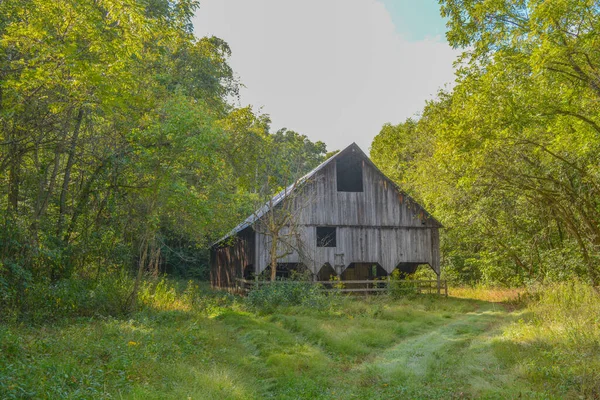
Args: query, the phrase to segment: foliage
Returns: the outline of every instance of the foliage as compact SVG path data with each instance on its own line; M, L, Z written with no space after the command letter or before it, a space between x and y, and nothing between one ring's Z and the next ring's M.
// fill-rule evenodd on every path
M329 304L328 297L321 285L315 284L308 280L295 277L294 279L284 279L273 281L266 281L258 288L250 291L247 298L249 305L263 312L273 312L279 307L300 306L318 309L325 307Z
M209 290L205 284L159 279L144 280L140 294L140 310L121 317L99 315L40 320L38 324L8 323L0 325L0 398L221 398L242 399L265 398L381 398L385 397L434 398L594 398L598 384L597 293L581 283L558 285L536 295L522 308L506 307L500 303L465 298L417 296L411 299L393 300L386 296L357 297L343 296L336 298L334 307L318 308L303 305L279 307L266 315L235 296ZM62 293L69 299L82 291L73 283L63 284ZM481 298L500 299L495 290L487 294L481 287L476 294Z
M597 77L600 59L594 50L598 44L598 7L594 1L508 1L444 0L441 12L450 19L448 37L451 45L465 48L457 74L457 84L452 90L440 93L437 100L428 104L417 122L410 120L396 126L385 126L373 144L372 156L377 165L426 206L446 228L442 241L443 263L449 280L466 283L480 282L521 285L536 281L559 281L577 276L595 285L599 282L599 168L600 140Z
M101 280L68 278L54 282L40 281L31 282L19 296L18 307L6 307L2 316L4 322L11 320L25 321L32 323L38 323L61 320L65 318L101 316L122 316L126 312L125 307L127 299L131 295L132 283L130 277L123 273L114 273L105 275Z
M390 277L389 288L389 293L392 298L397 299L408 297L413 297L418 294L418 289L413 283L410 279L406 279L406 277L401 277L399 270L395 269L392 273Z
M207 254L205 248L249 213L265 179L273 176L280 186L291 170L303 174L323 157L326 147L290 130L270 134L268 116L255 113L251 108L234 108L227 100L238 93L239 84L227 62L231 52L226 42L216 37L197 38L192 35L191 18L199 7L195 0L57 0L0 1L0 293L0 307L17 307L26 287L40 284L53 285L72 279L84 279L83 286L101 272L137 271L137 281L132 290L138 291L144 274L170 272L185 277L207 277ZM135 295L125 308L135 308Z

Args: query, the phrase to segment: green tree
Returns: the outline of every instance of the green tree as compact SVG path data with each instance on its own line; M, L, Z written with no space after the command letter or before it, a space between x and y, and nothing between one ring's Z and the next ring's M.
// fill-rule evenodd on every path
M408 149L402 141L383 131L375 142L373 155L378 163L389 165L391 159L409 161L394 168L398 179L430 208L448 229L445 235L446 263L459 278L518 283L528 279L559 279L574 275L585 276L593 285L598 283L600 200L598 95L597 84L600 59L594 49L598 44L598 5L592 1L460 1L442 1L442 14L450 19L447 37L452 45L466 48L455 88L427 106L416 126L414 138ZM392 150L392 142L400 145Z

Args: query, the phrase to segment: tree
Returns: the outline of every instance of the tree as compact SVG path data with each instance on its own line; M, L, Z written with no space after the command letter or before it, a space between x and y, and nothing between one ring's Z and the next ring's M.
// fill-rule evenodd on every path
M323 142L312 143L306 136L284 128L269 136L268 155L261 164L260 178L263 182L256 197L257 201L254 216L256 223L254 228L257 233L264 235L269 239L269 252L271 272L270 279L275 281L277 267L279 260L296 252L306 263L310 262L308 254L305 250L302 227L298 223L298 218L300 214L313 199L312 195L304 191L304 186L308 181L302 177L325 160L326 154L326 148ZM289 186L280 187L292 182Z
M191 32L190 19L197 5L195 1L141 0L114 1L30 0L25 2L10 0L0 3L0 180L0 206L4 229L0 259L0 279L12 288L29 279L59 279L80 276L135 264L138 272L158 268L163 239L160 232L171 231L201 245L220 233L217 216L226 224L230 208L241 208L224 149L226 136L218 123L232 111L225 98L238 90L227 62L229 47L217 38L196 39ZM20 298L12 291L11 299Z
M600 57L593 50L598 43L598 8L594 1L568 2L448 0L442 2L442 14L450 18L448 38L452 45L466 48L455 88L427 106L416 126L413 141L407 149L402 143L396 149L407 163L396 167L396 176L417 197L427 205L448 229L444 239L450 270L470 279L519 283L529 279L558 279L574 275L584 276L594 285L598 284L599 228L599 148L597 72L600 67ZM382 131L372 154L378 163L390 163L386 157L398 158L391 145L400 141L388 133Z

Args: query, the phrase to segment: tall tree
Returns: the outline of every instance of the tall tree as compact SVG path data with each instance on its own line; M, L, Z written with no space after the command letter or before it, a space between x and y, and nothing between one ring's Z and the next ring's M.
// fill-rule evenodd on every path
M600 58L596 51L600 24L598 3L593 1L520 1L447 0L442 2L442 13L449 18L448 39L452 45L466 48L455 88L427 106L415 129L416 154L400 145L401 156L412 161L398 167L398 175L417 197L421 197L449 229L445 238L449 256L446 260L463 277L518 283L526 279L558 279L571 275L585 276L593 285L599 283L600 229L599 120L597 81L600 76ZM393 152L385 142L393 136L383 130L376 142L383 150L372 154L381 163Z

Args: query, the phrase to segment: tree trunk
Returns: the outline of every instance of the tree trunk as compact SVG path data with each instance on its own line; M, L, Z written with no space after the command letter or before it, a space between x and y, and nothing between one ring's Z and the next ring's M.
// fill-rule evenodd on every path
M137 296L139 289L142 280L147 258L149 243L145 237L140 244L140 249L141 253L140 258L138 261L138 268L136 277L133 289L131 293L125 306L125 311L130 312L134 311L137 304Z
M20 178L21 156L19 147L17 144L17 139L13 129L13 133L10 137L9 144L10 152L12 155L9 170L9 181L8 204L8 215L16 214L18 207L18 205Z
M73 135L68 153L68 156L59 203L59 214L57 226L57 236L60 236L62 231L66 210L66 198L68 193L71 173L74 162L75 152L81 125L84 113L83 108L80 108L76 120L76 124L74 130Z
M272 240L271 245L271 251L270 255L271 263L271 275L270 279L271 281L275 281L276 280L277 258L277 241L278 243L277 237L274 233L271 237Z

